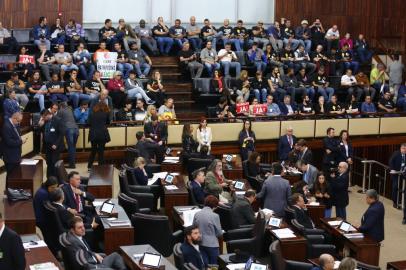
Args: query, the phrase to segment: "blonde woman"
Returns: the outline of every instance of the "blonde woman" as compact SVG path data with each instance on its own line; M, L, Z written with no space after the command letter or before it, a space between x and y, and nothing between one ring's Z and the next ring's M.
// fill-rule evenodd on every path
M237 84L237 88L238 90L236 91L238 95L243 97L245 101L248 101L250 93L250 88L251 88L249 79L248 74L249 73L245 70L244 70L242 71L241 72L239 78L236 83Z
M151 122L151 118L153 114L154 115L158 116L158 113L156 108L155 105L148 105L147 110L146 116L144 121L145 123L150 122Z
M146 161L143 157L139 157L135 160L134 165L134 167L133 171L135 176L135 180L138 182L133 184L143 185L147 185L148 183L148 175L145 169Z
M197 140L199 144L197 150L199 153L202 146L205 145L209 148L209 153L211 149L212 135L211 128L207 126L207 119L203 117L200 122L197 131Z

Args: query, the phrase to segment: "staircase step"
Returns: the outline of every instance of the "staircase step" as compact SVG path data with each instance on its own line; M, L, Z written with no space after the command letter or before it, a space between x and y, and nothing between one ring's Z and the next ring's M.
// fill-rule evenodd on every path
M179 62L178 57L173 56L161 56L157 57L150 57L153 64L158 65L168 64L171 65L178 65Z
M192 91L192 87L191 83L178 83L168 82L170 83L165 83L165 90L170 92L171 91L175 90L176 91L182 90L183 91Z
M176 99L174 103L174 104L177 110L178 109L191 109L195 102L191 100L187 101L184 101L176 102Z
M197 111L176 110L176 115L178 119L187 119L196 120L200 120L201 118L206 116L206 112L202 111L195 112Z
M178 100L192 100L192 92L175 91L171 92L167 92L168 97L171 97L175 99L175 101Z

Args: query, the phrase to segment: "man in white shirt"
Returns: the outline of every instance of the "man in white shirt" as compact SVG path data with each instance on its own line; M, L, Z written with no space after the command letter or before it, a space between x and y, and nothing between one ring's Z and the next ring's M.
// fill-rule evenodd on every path
M325 37L327 41L327 51L330 52L332 47L338 49L340 35L339 32L337 25L333 25L332 28L329 29L326 34Z
M347 100L351 100L351 96L353 93L357 96L356 97L357 102L359 102L362 94L363 92L362 88L359 87L356 79L354 75L352 75L352 71L351 69L347 69L345 74L341 77L341 86L348 89Z
M218 54L218 58L221 64L221 65L224 69L224 76L229 78L230 74L229 73L230 67L235 69L237 79L240 75L241 70L241 66L235 53L231 49L231 45L230 43L226 43L225 48L220 50Z

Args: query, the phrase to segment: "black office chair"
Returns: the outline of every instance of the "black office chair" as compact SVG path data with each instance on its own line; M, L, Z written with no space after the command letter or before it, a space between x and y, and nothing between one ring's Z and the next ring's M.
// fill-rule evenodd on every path
M60 160L55 163L56 172L59 185L60 184L64 184L69 182L68 175L68 173L65 168L64 161L62 160ZM81 182L81 186L82 184L85 189L88 184L89 179L88 177L80 176Z
M130 197L123 193L119 193L118 196L118 203L121 207L122 206L128 217L130 217L134 214L139 212L144 213L150 213L150 209L149 208L141 209L139 207L138 201L135 199Z
M210 159L193 158L189 158L187 168L188 173L190 181L192 178L192 173L196 170L202 168L208 169L206 168L211 164L212 160Z
M139 155L139 154L138 150L133 147L127 147L125 150L125 164L127 164L129 166L134 166L134 163L137 157L138 159Z
M228 231L232 229L233 229L233 222L231 209L233 208L229 205L223 204L219 204L217 208L213 211L219 215L222 229L227 232Z
M291 220L291 225L298 231L303 235L305 236L310 235L322 235L326 232L324 230L316 228L311 229L307 228L306 228L301 224L294 218L292 219Z
M274 270L310 270L313 268L313 264L301 262L289 260L285 260L282 255L281 248L279 240L275 240L269 247L271 263L271 269Z
M71 247L70 248L71 244L67 238L67 233L62 233L64 234L59 235L59 244L60 242L62 256L65 270L66 269L73 270L81 270L82 268L80 264L76 261L76 256L74 251Z
M261 191L262 187L262 183L255 178L257 177L253 175L249 175L248 168L248 160L244 160L242 164L243 170L243 174L245 179L247 179L247 180L251 186L251 188L255 190L257 193Z
M184 264L184 260L181 248L182 243L176 243L173 248L173 252L174 256L175 265L178 269L182 269Z
M54 255L58 254L59 253L57 252L61 250L60 244L59 246L58 236L62 233L66 231L62 229L63 227L60 221L57 217L56 208L49 201L45 201L47 202L44 202L44 212L46 220L50 221L48 224L47 228L45 231L41 231L44 237L44 240Z
M199 206L201 209L203 206L204 205L197 203L199 202L197 202L192 189L190 183L190 181L186 183L186 187L188 191L189 199L190 204L192 205Z
M100 264L89 264L87 260L86 261L85 251L82 249L78 249L75 253L75 261L76 261L79 266L80 264L81 269L86 270L94 269L107 270L115 270L112 268L106 267ZM104 254L103 257L105 256Z
M170 228L168 216L161 216L136 213L131 217L131 221L135 231L134 238L134 245L143 244L149 244L165 257L171 256L175 244L183 241L183 232L179 230L173 233Z
M152 193L144 192L145 193L138 191L140 190L129 186L127 181L127 177L124 171L120 171L119 176L120 192L125 194L128 196L137 200L140 208L148 208L152 211L154 208L154 196Z
M295 213L294 209L290 206L289 205L284 208L285 215L285 219L288 224L291 224L292 219L295 219Z

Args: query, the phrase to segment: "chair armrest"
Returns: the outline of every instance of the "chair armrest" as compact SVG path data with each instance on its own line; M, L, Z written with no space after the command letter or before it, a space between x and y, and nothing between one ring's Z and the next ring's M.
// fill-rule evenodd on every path
M337 248L333 245L327 244L313 244L315 245L311 245L310 248L308 256L310 258L317 258L322 254L329 254L333 256L333 257L337 257L336 254L337 254L336 249Z
M253 229L255 224L248 224L246 225L240 225L239 228L242 229L249 228Z
M228 253L233 253L237 250L241 250L240 251L252 253L254 246L254 242L252 238L250 239L243 239L228 241L226 242L227 250Z
M134 185L130 185L128 186L131 192L142 193L151 193L151 189L150 186Z
M313 229L304 229L303 233L306 235L322 235L326 232L324 230L315 228Z
M323 244L325 240L324 236L322 235L306 235L306 239L311 243L309 244Z
M296 261L286 260L286 270L308 270L312 269L313 265L309 263L301 262Z
M181 230L177 230L179 231L176 231L172 233L173 241L174 244L182 242L184 240L183 231Z
M143 193L129 192L127 195L137 200L140 208L145 208L154 209L154 198L153 194L149 193Z
M224 233L223 237L226 242L229 241L233 240L242 239L252 238L252 236L253 228L242 228L238 229L228 230L228 231Z
M140 208L139 211L139 213L148 214L150 214L151 213L151 209L149 208Z

